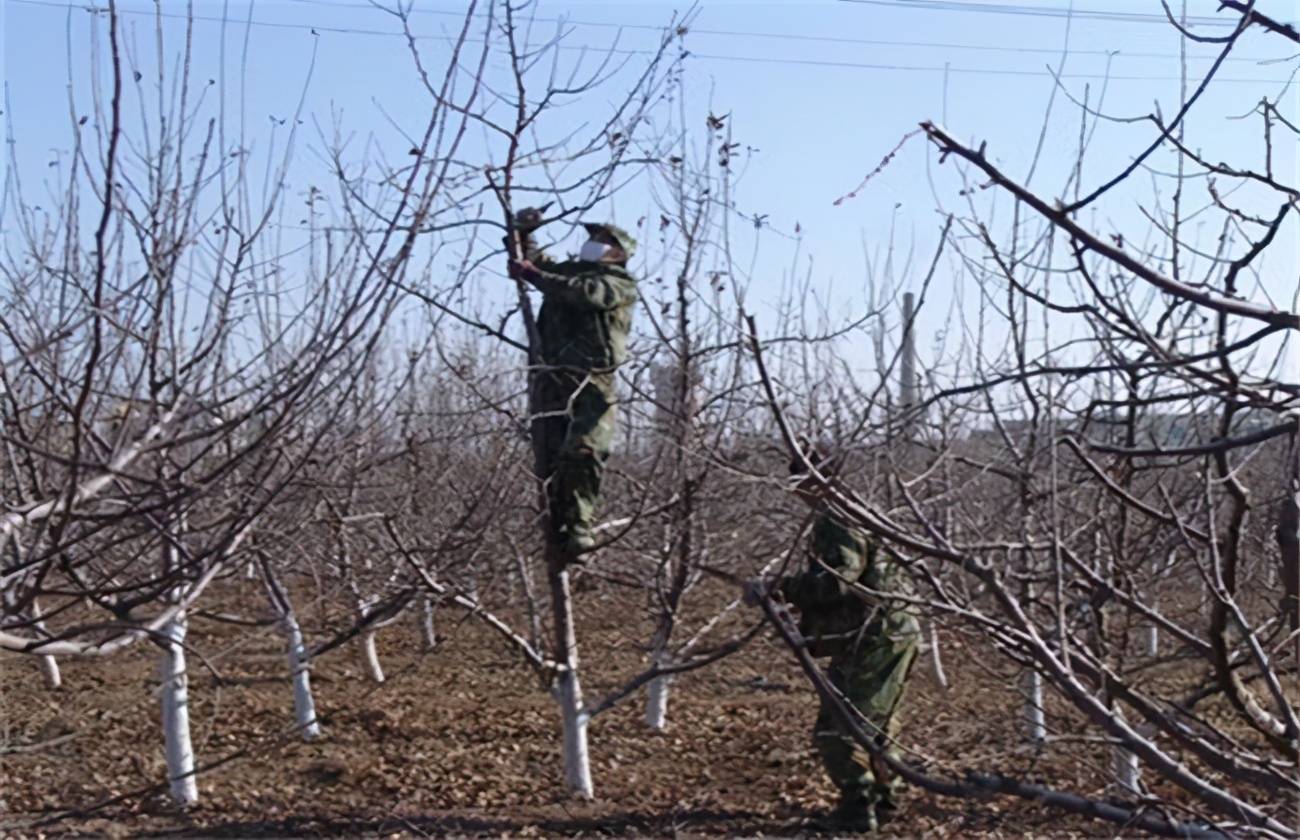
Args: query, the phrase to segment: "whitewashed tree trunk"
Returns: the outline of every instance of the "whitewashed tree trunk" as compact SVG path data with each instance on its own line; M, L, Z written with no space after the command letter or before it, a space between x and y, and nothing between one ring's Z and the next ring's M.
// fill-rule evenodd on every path
M36 660L46 687L51 690L59 688L61 684L61 672L56 658L51 655L36 655ZM48 637L48 629L43 621L38 599L33 598L30 605L30 612L34 628L42 635ZM14 600L17 596L17 588L0 587L0 602L6 613L16 610ZM10 541L7 546L12 553L16 565L21 564L23 555L17 541ZM4 390L0 388L0 394Z
M1124 747L1117 745L1112 748L1112 761L1114 777L1114 785L1118 793L1129 795L1141 795L1140 764L1137 755Z
M284 634L294 702L295 725L304 739L310 741L320 736L321 729L315 706L310 680L310 655L306 647L301 629L286 591L277 579L269 563L263 563L267 594L272 607L279 616L279 627Z
M373 624L361 632L358 642L358 655L361 666L370 679L377 683L384 683L385 676L377 654L376 641L377 627ZM357 593L356 612L359 621L363 621L367 616L372 603Z
M305 740L312 740L320 736L321 730L315 707L310 681L310 662L300 626L291 612L286 612L280 621L287 639L289 668L291 673L296 725Z
M595 793L591 775L588 736L589 717L584 709L581 686L576 672L566 671L558 677L556 690L557 700L561 708L563 731L563 749L566 785L571 794L581 799L592 799Z
M666 715L670 690L671 676L658 676L649 683L645 713L645 723L652 731L663 731L666 726Z
M942 689L948 690L949 684L943 664L939 637L936 624L932 621L929 626L929 649L931 665L936 681Z
M426 596L421 600L421 629L423 645L426 651L433 650L437 645L437 637L434 619L434 607L432 599Z
M61 685L61 672L56 658L51 655L39 655L38 663L46 688L52 690L58 689ZM34 598L31 607L35 628L43 634L47 634L47 628L41 617L41 611L38 602Z
M1112 770L1114 778L1112 787L1115 792L1122 796L1140 796L1142 792L1140 762L1137 755L1119 743L1112 746ZM1120 708L1114 706L1111 711L1115 718L1121 721L1125 721L1125 716Z
M1157 626L1153 623L1149 623L1143 626L1142 638L1144 653L1148 656L1157 656L1159 653L1159 631Z
M166 762L171 795L174 801L183 807L196 803L198 799L197 781L194 772L195 762L190 729L188 699L188 681L185 653L183 645L186 633L186 619L182 611L161 630L166 641L162 643L160 662L162 720Z
M590 799L595 795L591 773L588 740L589 715L584 707L583 696L578 674L578 648L569 575L558 546L551 544L548 548L548 572L555 623L557 653L560 669L554 688L554 694L561 711L563 734L563 755L566 786L570 794L577 798Z
M61 685L61 673L56 658L52 656L44 655L38 657L38 662L46 688L51 690L58 689Z
M362 635L360 641L360 658L368 676L376 683L381 683L385 682L385 676L377 655L376 642L376 633L372 630L366 630Z
M1041 743L1046 740L1047 734L1044 705L1043 677L1035 670L1030 669L1023 672L1022 679L1022 689L1024 700L1023 711L1027 738L1036 743Z

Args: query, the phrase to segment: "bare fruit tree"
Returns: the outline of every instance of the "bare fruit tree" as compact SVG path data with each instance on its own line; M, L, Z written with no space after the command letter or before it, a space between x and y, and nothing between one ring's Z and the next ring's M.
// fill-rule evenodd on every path
M867 450L890 447L900 426L910 428L907 456L893 455L887 475L822 482L843 514L877 537L909 567L922 595L915 601L946 627L1002 655L994 672L1030 688L1028 744L995 767L911 753L904 734L895 759L802 650L796 628L766 605L820 693L830 698L864 747L905 779L937 793L959 796L1016 795L1163 835L1296 837L1300 729L1295 706L1295 445L1297 426L1294 342L1300 316L1278 301L1295 299L1295 261L1282 243L1294 235L1297 192L1279 160L1293 157L1297 128L1283 101L1263 100L1253 114L1264 127L1256 147L1238 150L1235 163L1214 162L1184 130L1189 115L1245 32L1259 28L1296 43L1296 31L1242 3L1225 3L1235 27L1212 42L1217 57L1204 78L1187 87L1176 115L1147 115L1153 134L1127 165L1091 186L1077 164L1054 193L1031 185L1037 160L1022 173L932 122L920 126L940 161L953 169L962 206L940 242L956 275L969 281L983 303L949 326L972 338L934 356L915 407L889 412L865 400L860 406ZM1147 229L1096 232L1084 212L1133 185L1141 173L1155 179L1141 210ZM751 321L759 373L792 454L800 422L789 409L791 387L769 371L755 321ZM1094 122L1113 118L1080 100L1079 162L1087 155ZM1052 774L1067 761L1104 786L1104 796ZM1218 227L1211 241L1199 240L1188 221L1193 215ZM988 721L1017 719L992 704L983 714ZM1205 40L1176 22L1185 38Z
M311 246L321 252L313 283L286 286L278 211L298 140L296 128L261 161L274 176L260 195L248 173L253 153L245 136L229 133L208 90L218 82L192 79L192 18L181 45L173 48L160 10L154 22L156 54L149 58L127 48L117 8L110 2L97 37L110 71L91 87L89 103L71 102L72 154L64 163L66 189L58 206L37 207L25 200L22 183L14 182L3 211L16 235L5 240L2 337L5 511L0 526L5 551L0 580L5 592L0 648L40 656L104 656L144 638L160 645L163 717L173 795L184 804L198 796L187 721L185 639L186 615L214 582L233 574L282 495L318 453L337 407L362 382L379 336L398 303L398 285L442 180L433 164L416 163L394 217L377 226L309 233ZM282 591L268 578L296 655L291 611ZM429 137L458 115L451 104L431 114Z

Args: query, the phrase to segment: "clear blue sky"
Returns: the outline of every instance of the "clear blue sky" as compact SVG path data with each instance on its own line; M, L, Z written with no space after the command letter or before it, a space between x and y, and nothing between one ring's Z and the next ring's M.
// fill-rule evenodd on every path
M860 196L836 208L832 201L852 189L920 119L941 120L957 136L988 143L989 153L1017 177L1024 177L1053 84L1045 65L1056 63L1070 26L1065 82L1076 97L1089 85L1094 103L1109 59L1108 114L1138 117L1158 104L1166 115L1178 109L1178 36L1169 26L1128 16L1162 13L1157 0L1075 0L1076 10L1125 12L1124 19L1064 18L1068 0L1017 0L1018 5L1044 14L1000 14L908 7L904 2L748 2L704 0L688 38L687 82L693 111L731 112L736 140L759 149L748 162L737 202L742 213L765 214L774 231L802 230L801 254L814 258L817 275L848 301L860 293L863 270L862 237L877 248L893 222L904 246L914 241L918 263L928 262L940 221L935 206L962 208L947 166L926 177L935 162L918 137ZM339 111L345 128L373 140L394 161L408 148L389 118L414 132L428 109L411 61L392 18L361 0L196 0L196 77L216 76L217 18L250 19L246 102L250 137L269 144L272 116L285 117L295 109L313 48L319 49L303 111L327 127ZM90 15L57 0L2 0L7 113L17 140L17 159L29 200L70 144L66 86L70 68L84 104ZM1208 156L1256 164L1260 149L1258 121L1226 119L1249 111L1263 95L1276 95L1298 62L1260 63L1290 56L1287 41L1252 31L1202 102L1187 132ZM663 2L574 2L541 0L536 14L545 19L567 17L574 31L566 45L605 49L616 35L621 49L649 50L657 32L683 4ZM1103 124L1085 171L1084 184L1095 185L1123 166L1152 137L1150 124ZM1045 139L1051 160L1034 179L1044 193L1053 194L1062 182L1066 157L1078 134L1078 111L1060 99ZM415 0L414 26L429 57L442 57L465 3ZM1139 179L1133 188L1107 199L1088 223L1101 232L1135 226L1138 200L1149 198L1150 179ZM794 256L790 240L767 234L750 298L775 293ZM1281 257L1270 265L1270 288L1289 308L1296 281L1295 226L1289 228ZM318 154L305 153L290 174L292 195L331 183ZM120 8L144 12L128 16L143 54L152 50L151 3L122 0ZM612 97L596 96L566 109L573 121L597 120L608 111ZM647 201L634 188L612 210L625 223L641 212ZM1190 66L1193 85L1208 66L1214 47L1192 45ZM1296 18L1294 1L1260 0L1259 8L1287 21ZM1278 149L1280 171L1295 172L1295 146ZM233 55L242 50L243 28L233 24L225 35ZM1192 15L1214 15L1213 0L1195 0L1187 7ZM165 13L184 15L182 0L162 0ZM172 19L169 34L179 42L181 20ZM306 140L319 153L321 144L313 129ZM239 91L223 91L233 108Z

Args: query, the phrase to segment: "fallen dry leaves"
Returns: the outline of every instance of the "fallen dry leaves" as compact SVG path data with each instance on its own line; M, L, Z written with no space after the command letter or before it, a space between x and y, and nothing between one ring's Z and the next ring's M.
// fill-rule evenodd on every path
M326 736L310 744L283 735L291 716L291 696L277 636L196 621L190 639L211 658L223 681L195 667L190 680L194 738L201 763L253 747L252 752L200 777L201 804L186 814L176 813L159 794L135 798L37 830L10 827L8 836L204 836L208 837L502 835L803 835L834 796L811 749L808 730L816 713L814 695L783 650L762 638L735 657L674 682L665 733L650 733L641 722L643 697L635 697L592 723L592 761L598 799L587 804L562 796L557 709L529 671L488 632L448 615L439 649L421 654L415 616L383 631L378 643L389 681L379 687L366 681L350 649L337 650L314 665L314 682ZM8 744L59 740L45 748L0 756L5 804L12 820L29 821L156 783L163 777L153 658L143 644L105 662L66 662L64 689L53 693L42 690L32 662L10 657L0 661ZM1009 754L1017 742L1009 720L979 720L1002 687L953 654L948 670L959 690L944 695L919 667L907 717L907 736L929 757ZM1115 835L1111 829L1047 813L1028 803L936 801L917 795L886 836L989 837ZM602 593L583 593L586 688L593 699L640 667L626 610Z

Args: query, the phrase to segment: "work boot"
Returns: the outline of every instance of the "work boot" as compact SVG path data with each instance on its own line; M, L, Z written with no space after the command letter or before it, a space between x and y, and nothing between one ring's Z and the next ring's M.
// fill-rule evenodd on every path
M828 829L858 833L867 833L876 831L880 825L876 809L872 802L860 790L842 791L839 803L827 816L825 824Z
M875 804L874 809L875 814L878 825L882 826L892 821L897 816L899 808L897 804L891 796L880 801Z
M884 825L896 817L900 808L899 797L902 789L896 782L893 784L876 782L871 784L864 794L865 798L871 803L879 825Z

